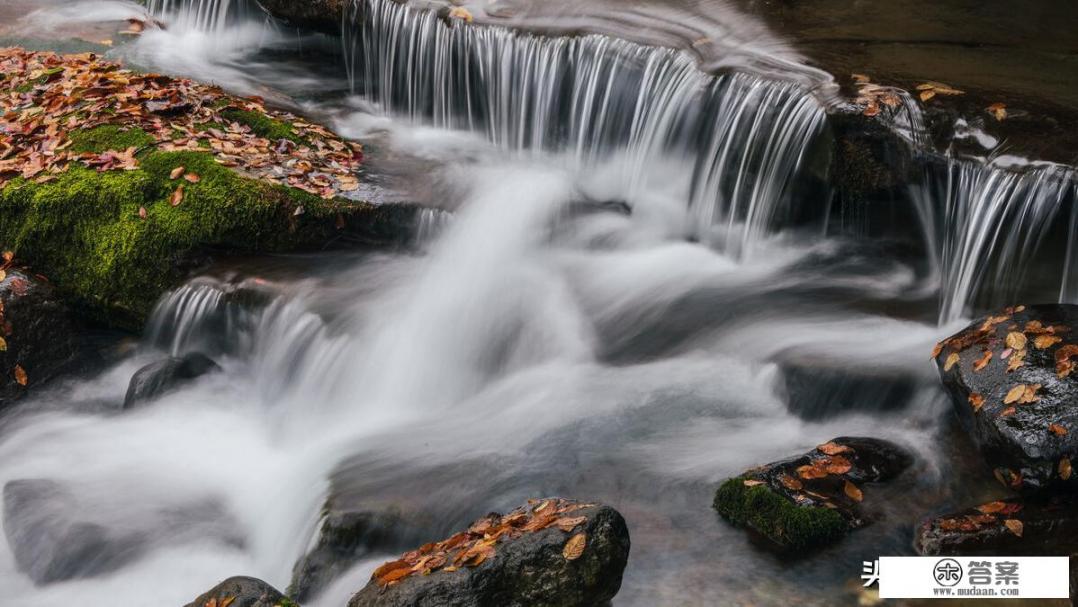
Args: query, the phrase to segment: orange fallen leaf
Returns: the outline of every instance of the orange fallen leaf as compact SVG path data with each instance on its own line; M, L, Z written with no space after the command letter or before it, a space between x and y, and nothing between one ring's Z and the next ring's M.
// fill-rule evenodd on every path
M1006 408L999 413L1000 417L1008 417L1015 414L1018 410L1013 406L1011 406Z
M178 166L171 171L169 175L170 179L174 180L177 179L184 174L185 170L185 166Z
M566 543L563 548L562 554L565 559L571 561L578 559L583 554L586 544L586 534L580 532L579 534L572 536Z
M1005 502L999 501L994 501L977 507L976 509L981 512L985 514L990 514L999 512L1003 510L1006 506Z
M6 340L2 337L0 337L0 352L6 351L8 350L8 346Z
M26 372L21 365L16 364L14 368L14 377L17 383L22 386L26 386L28 382L28 377Z
M180 184L170 197L170 205L175 207L182 203L184 196L184 186Z
M863 494L861 490L853 483L847 479L844 486L844 490L845 494L853 500L860 503L863 499Z
M1050 431L1058 436L1065 436L1068 432L1067 428L1057 423L1052 423L1048 425Z
M191 183L198 183L200 180L200 176L195 173L187 173L182 176L185 180Z
M1072 471L1072 465L1070 459L1067 457L1063 457L1060 461L1058 467L1058 471L1061 479L1065 481L1071 477Z
M853 452L853 449L848 446L839 444L832 442L828 442L817 447L818 450L827 455L837 455L843 453Z
M469 23L473 22L473 15L466 9L462 7L455 7L450 10L449 15L450 19L461 19Z
M934 346L931 357L932 359L936 359L942 351L944 346L942 342L938 342Z
M992 358L993 354L991 350L985 350L983 353L981 358L976 361L973 366L974 371L977 372L981 371L985 367L987 366Z
M743 481L744 486L748 487L752 487L766 484L763 481L752 479L747 479Z
M992 115L998 121L1002 121L1007 117L1007 113L1005 104L997 102L992 104L986 108L986 111Z
M957 364L960 360L960 355L956 352L952 352L947 358L944 365L944 371L948 371Z
M1012 372L1024 365L1024 359L1027 351L1023 349L1021 350L1015 350L1011 355L1009 359L1009 363L1007 368L1007 372Z
M1034 346L1038 349L1046 349L1057 343L1061 342L1062 338L1058 336L1045 334L1043 335L1038 335L1034 340Z
M1007 346L1015 350L1022 350L1026 347L1027 339L1024 333L1016 331L1011 331L1006 335L1005 342Z
M985 400L983 396L979 394L975 393L971 393L968 398L968 401L972 407L972 408L975 413L980 411L984 404Z
M790 475L783 474L780 478L780 482L788 489L795 491L803 489L803 484L795 478L788 476Z
M1011 533L1018 537L1022 537L1023 531L1024 526L1022 522L1016 519L1005 519L1004 524Z

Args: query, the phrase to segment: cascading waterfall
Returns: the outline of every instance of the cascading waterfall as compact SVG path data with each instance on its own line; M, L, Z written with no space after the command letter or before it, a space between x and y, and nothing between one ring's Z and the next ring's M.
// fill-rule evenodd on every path
M966 160L948 160L942 171L926 175L922 190L913 192L922 207L930 245L936 252L942 288L939 316L941 322L951 321L970 313L975 299L984 291L990 291L988 305L999 305L1016 297L1032 261L1051 229L1060 221L1069 221L1067 253L1061 265L1060 301L1074 301L1074 280L1069 278L1077 215L1066 208L1078 195L1078 180L1071 169L1050 165L1021 172Z
M157 17L168 17L176 26L187 29L218 33L223 33L227 27L256 14L257 8L250 0L148 0L147 7L150 13Z
M648 165L674 157L693 169L688 179L696 236L704 235L714 226L727 226L724 249L733 254L747 253L755 239L775 228L774 220L789 201L805 155L824 122L824 108L800 85L742 73L714 76L703 73L688 54L673 49L650 47L601 35L555 37L494 26L446 23L433 11L413 8L390 0L356 0L345 24L346 56L353 87L388 112L439 127L480 132L496 145L513 150L570 152L581 164L594 164L617 155L628 156L624 176L637 192L646 185Z

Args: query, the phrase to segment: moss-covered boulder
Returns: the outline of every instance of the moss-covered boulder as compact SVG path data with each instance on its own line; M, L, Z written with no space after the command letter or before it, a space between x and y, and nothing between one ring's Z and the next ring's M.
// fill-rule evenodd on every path
M937 345L933 357L944 385L952 398L953 409L964 427L979 447L998 480L1009 488L1027 493L1078 491L1078 476L1072 472L1072 461L1078 462L1078 373L1074 369L1078 364L1078 305L1047 304L1008 308L975 321L966 328Z
M213 87L186 80L133 72L91 54L65 55L0 48L0 246L51 280L61 294L102 320L129 327L139 327L159 295L206 262L210 253L255 253L323 248L327 243L393 239L408 213L397 208L378 207L354 198L360 189L357 172L362 158L361 147L295 115L267 109L260 99L232 97Z
M349 601L349 607L408 607L418 605L452 605L458 607L590 607L607 604L619 590L630 547L627 527L620 514L608 506L555 498L532 501L505 515L491 514L476 521L468 529L439 542L427 544L379 567L368 584Z
M904 449L890 442L871 438L839 437L801 456L755 468L724 482L716 492L713 505L718 513L733 524L746 527L768 539L779 548L791 550L815 547L837 540L849 531L865 525L871 518L863 501L873 493L864 485L891 480L911 464L912 459Z

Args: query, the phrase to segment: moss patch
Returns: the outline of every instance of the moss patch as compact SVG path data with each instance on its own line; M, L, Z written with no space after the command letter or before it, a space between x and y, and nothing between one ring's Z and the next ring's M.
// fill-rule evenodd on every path
M716 493L713 505L719 514L734 524L750 527L785 548L794 549L807 548L822 545L840 537L847 531L847 524L839 513L828 508L799 506L771 490L767 485L745 486L745 476L726 480Z
M70 136L72 142L72 151L98 153L110 150L122 151L130 147L141 148L151 145L155 142L153 137L140 128L135 127L126 129L115 125L102 125L94 128L75 131Z
M234 109L228 109L221 112L221 116L231 121L245 125L251 128L252 132L261 137L272 140L286 139L300 144L304 140L295 133L292 125L286 122L275 119L258 112Z
M0 246L14 251L21 258L33 260L34 270L48 276L60 290L101 319L137 328L160 295L181 280L193 255L207 247L243 252L284 250L331 239L339 212L353 214L364 205L347 206L296 190L248 179L215 162L210 154L198 152L153 152L141 156L138 170L100 172L75 165L51 182L39 183L16 179L0 190ZM170 172L179 165L200 176L198 183L169 179ZM169 205L171 194L182 184L185 193L181 205ZM137 133L112 133L127 140L137 139ZM140 208L146 208L146 219L140 218Z

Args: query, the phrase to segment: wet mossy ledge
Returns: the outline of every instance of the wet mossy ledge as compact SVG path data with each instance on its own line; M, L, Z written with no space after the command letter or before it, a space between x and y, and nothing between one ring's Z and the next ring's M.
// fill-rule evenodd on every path
M801 507L781 496L765 485L746 485L746 481L753 482L746 477L739 477L726 480L716 492L713 505L718 513L733 524L753 529L785 549L794 550L810 548L832 542L845 534L847 527L843 517L835 511L824 507Z
M88 54L73 57L0 48L0 248L51 281L62 296L97 321L133 329L140 327L160 295L179 284L214 255L316 250L339 241L387 242L398 238L412 211L398 206L378 206L342 195L357 188L358 146L296 116L263 108L261 100L235 98L213 87L152 74L139 75ZM100 90L103 82L122 83L107 99Z

